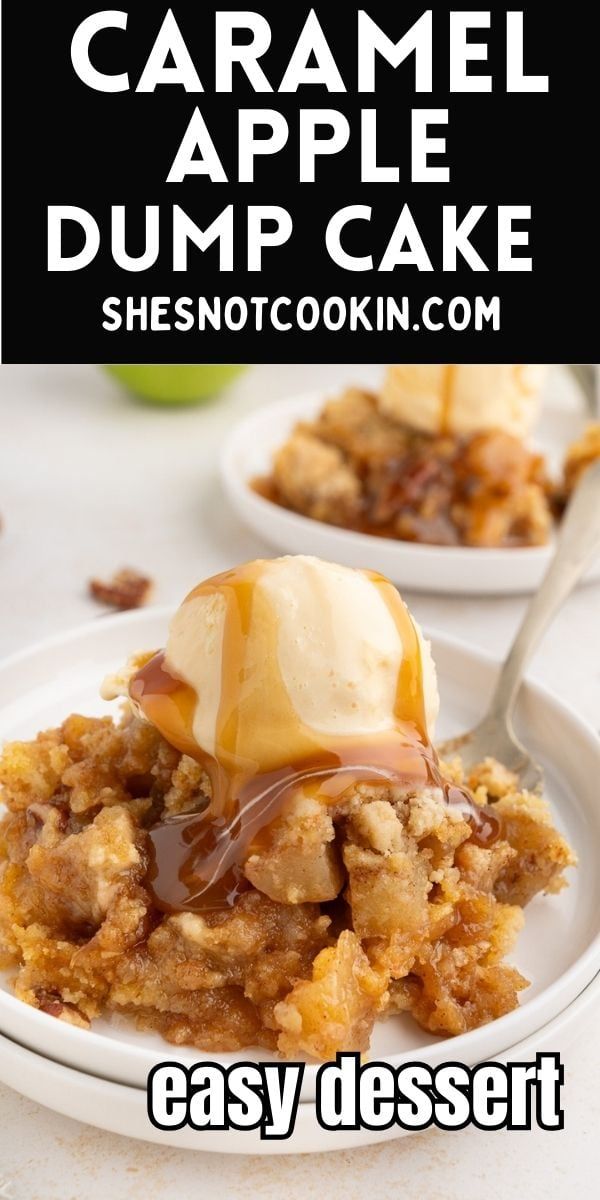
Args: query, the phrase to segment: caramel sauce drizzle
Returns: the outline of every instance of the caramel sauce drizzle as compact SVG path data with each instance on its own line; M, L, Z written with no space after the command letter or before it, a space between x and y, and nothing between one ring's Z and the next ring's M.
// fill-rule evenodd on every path
M394 728L382 734L352 737L320 735L304 726L292 705L278 666L277 624L272 614L260 611L261 599L255 587L262 564L251 563L210 579L193 590L184 602L219 593L226 601L221 682L214 754L205 753L194 735L194 715L203 698L167 668L164 651L155 655L132 677L130 698L172 746L200 762L210 779L212 798L203 812L164 819L150 830L151 856L148 881L155 905L166 912L227 909L249 885L242 870L248 855L263 839L288 798L301 786L326 803L335 803L354 783L363 782L441 787L447 803L459 807L473 828L473 840L488 846L499 836L499 821L490 810L478 807L467 790L450 784L441 774L436 754L427 737L420 644L411 617L392 584L376 572L366 572L377 587L396 624L404 651L397 681ZM252 633L255 622L262 631L259 637ZM264 677L270 682L265 695Z
M440 418L440 432L443 436L452 433L452 418L457 372L456 365L452 364L444 366L442 384Z

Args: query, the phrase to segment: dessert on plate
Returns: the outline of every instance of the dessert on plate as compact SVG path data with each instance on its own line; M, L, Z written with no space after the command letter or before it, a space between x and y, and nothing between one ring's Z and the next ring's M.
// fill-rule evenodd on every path
M526 441L538 414L543 369L535 365L484 365L391 365L378 394L351 388L326 404L314 420L299 423L275 455L270 476L253 481L255 490L266 498L310 518L355 531L420 543L504 548L545 544L583 468L600 455L600 425L592 425L581 442L568 450L562 480L551 480L544 459Z
M171 1042L214 1052L260 1045L288 1057L332 1058L340 1050L365 1051L376 1020L408 1012L425 1029L440 1035L459 1035L514 1009L527 980L504 959L524 921L523 909L537 892L559 892L575 856L554 827L546 801L519 790L518 781L499 763L486 759L465 779L458 761L442 764L432 746L439 696L431 650L395 588L384 577L304 556L252 562L203 582L188 595L172 620L165 650L139 655L103 685L105 697L126 696L121 720L74 715L32 741L7 744L0 762L0 779L6 812L0 823L0 949L18 998L55 1017L85 1028L100 1014L122 1013Z

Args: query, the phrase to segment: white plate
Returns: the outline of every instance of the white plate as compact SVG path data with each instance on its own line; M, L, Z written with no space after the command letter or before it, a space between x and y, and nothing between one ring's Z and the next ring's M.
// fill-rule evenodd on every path
M600 874L598 867L600 816L596 786L600 765L600 741L577 716L540 687L528 685L523 689L517 717L518 730L545 766L556 819L581 858L578 870L570 872L571 887L559 896L536 899L528 909L526 925L513 959L532 983L516 1012L449 1042L425 1033L407 1015L377 1024L370 1049L374 1057L396 1063L410 1057L437 1064L450 1055L472 1065L528 1036L563 1009L589 982L600 967ZM31 737L40 729L59 723L71 710L93 715L113 710L98 697L98 684L105 674L121 665L132 651L163 645L170 609L149 609L125 615L103 617L68 634L53 638L0 664L0 692L9 699L0 706L0 739ZM70 1066L124 1084L143 1086L150 1068L166 1056L190 1064L203 1056L195 1049L170 1047L157 1035L138 1033L127 1019L98 1020L90 1032L71 1027L16 1000L6 976L0 979L0 1031L21 1044ZM438 733L441 739L468 728L482 711L493 684L496 669L492 659L438 634L433 635L433 651L437 663L444 716ZM313 1099L316 1066L306 1067L302 1100ZM226 1064L235 1061L235 1054L211 1057ZM256 1052L258 1060L270 1057L264 1051Z
M299 1105L294 1132L288 1141L261 1141L257 1131L216 1131L198 1132L188 1129L161 1133L148 1120L144 1090L109 1082L60 1065L0 1035L0 1081L32 1100L66 1116L117 1134L178 1148L234 1154L274 1155L342 1150L408 1136L408 1131L391 1129L377 1133L365 1130L332 1132L322 1129L317 1122L313 1103ZM504 1063L534 1061L536 1053L546 1052L564 1054L572 1043L583 1038L600 1002L600 974L579 996L551 1021L529 1038L493 1056L493 1060Z
M385 574L401 587L432 592L470 594L505 594L531 592L538 588L552 555L552 545L528 548L496 549L421 545L344 530L303 516L283 508L257 494L250 485L255 478L267 475L271 469L274 452L284 443L298 420L310 420L320 411L326 397L321 394L308 393L258 408L233 428L225 444L221 459L221 477L227 496L244 524L278 550L295 554L312 554L353 567L370 567ZM545 454L553 470L558 470L568 443L580 436L586 420L576 410L547 404L536 444ZM600 558L587 575L587 579L600 578Z

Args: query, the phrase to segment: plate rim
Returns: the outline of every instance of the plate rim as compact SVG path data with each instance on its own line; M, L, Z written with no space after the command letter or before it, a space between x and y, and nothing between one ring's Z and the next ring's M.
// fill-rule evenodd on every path
M57 1096L70 1096L75 1088L78 1100L82 1089L96 1091L108 1101L117 1098L128 1105L140 1103L144 1089L99 1078L77 1068L59 1063L24 1046L12 1038L0 1033L0 1051L8 1047L8 1055L33 1070L40 1070L65 1086L54 1089ZM517 1053L519 1062L538 1049L540 1035L557 1039L581 1016L588 1017L590 1008L600 1000L600 973L599 971L568 1005L535 1032L497 1053L491 1061L514 1061ZM257 1141L234 1148L232 1139L225 1141L217 1131L220 1153L265 1155L321 1152L346 1149L354 1143L346 1140L355 1131L349 1131L338 1141L316 1146L301 1144L311 1138L310 1124L315 1106L312 1100L298 1106L294 1135L286 1142L265 1143ZM49 1104L30 1083L23 1092L3 1068L9 1057L4 1052L0 1057L0 1077L4 1084L49 1110L91 1126L138 1140L184 1147L183 1139L174 1134L161 1134L150 1125L147 1136L140 1132L122 1128L115 1129L113 1122L99 1124L78 1112L73 1112L74 1105L64 1101L56 1105ZM410 1130L386 1130L379 1135L363 1130L356 1135L356 1145L366 1145L410 1136ZM205 1145L199 1140L186 1148L203 1153L214 1151L218 1147ZM109 1104L104 1106L104 1111L111 1111ZM182 1130L183 1135L192 1131Z
M8 654L0 657L0 673L41 652L90 633L101 632L116 625L134 624L144 619L169 621L174 615L179 604L165 602L158 604L151 604L126 611L103 614L73 625L64 627ZM491 667L501 668L503 660L486 649L448 632L436 624L422 623L423 636L428 640L446 644L452 649L472 656ZM575 707L569 704L553 689L537 678L536 674L526 671L521 689L539 693L572 718L600 745L600 735L590 721L579 713ZM401 596L400 587L392 583Z

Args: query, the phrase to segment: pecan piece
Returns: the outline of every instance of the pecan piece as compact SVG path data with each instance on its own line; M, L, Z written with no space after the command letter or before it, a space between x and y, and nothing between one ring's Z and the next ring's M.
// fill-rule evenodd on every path
M153 587L152 579L130 568L123 568L115 573L110 580L106 581L92 579L89 584L89 589L91 596L102 604L122 610L137 608L145 604L149 598Z

